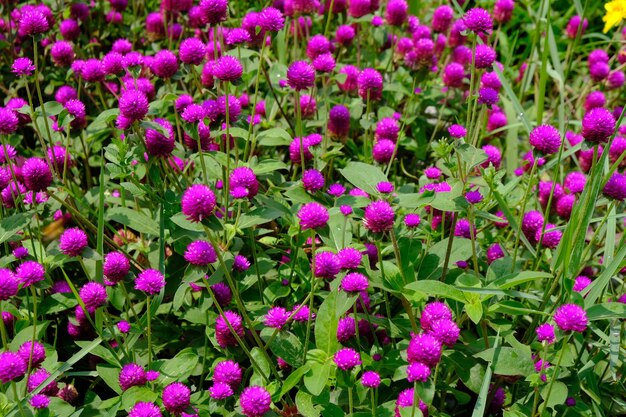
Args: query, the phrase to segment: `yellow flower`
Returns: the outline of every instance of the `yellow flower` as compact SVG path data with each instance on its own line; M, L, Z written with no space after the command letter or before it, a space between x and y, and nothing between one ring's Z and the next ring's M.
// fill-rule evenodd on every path
M624 19L626 19L626 0L613 0L605 4L606 14L603 18L605 25L603 32L606 33L612 27L620 23Z

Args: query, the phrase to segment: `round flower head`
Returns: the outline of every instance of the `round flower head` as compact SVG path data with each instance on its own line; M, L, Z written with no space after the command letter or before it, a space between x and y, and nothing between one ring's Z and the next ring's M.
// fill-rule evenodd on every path
M351 293L359 292L367 290L369 285L368 278L362 274L355 272L353 272L348 274L342 279L341 283L340 288L344 291Z
M590 76L594 82L600 82L607 78L610 73L611 69L608 63L602 62L598 62L589 67Z
M21 11L18 23L18 35L25 37L44 33L49 30L51 25L42 9L38 7L23 7Z
M123 253L119 252L109 252L105 257L103 267L103 272L105 277L110 281L114 283L120 281L126 277L130 269L130 261Z
M129 322L125 321L119 321L116 326L121 333L126 334L131 330L131 326Z
M96 282L90 282L81 287L79 292L79 296L85 305L89 310L95 309L106 303L107 297L106 291L105 287L101 284Z
M490 34L493 29L493 21L488 11L484 9L476 7L478 8L473 8L467 11L464 16L463 21L467 29L474 32L478 34Z
M274 32L278 32L284 27L285 23L284 17L280 10L273 7L267 7L260 12L259 17L259 22L262 29L266 31Z
M447 319L440 319L442 320L437 320L432 323L429 333L437 339L441 343L446 346L451 347L457 342L460 333L460 329L454 321Z
M572 39L576 38L578 36L582 36L585 32L588 26L588 20L585 18L583 18L579 15L574 15L569 21L566 27L565 31L567 36Z
M158 270L154 269L146 269L138 275L135 281L135 289L142 291L150 295L158 294L165 285L165 277Z
M594 108L599 107L604 107L606 104L606 98L603 92L599 91L594 91L589 93L585 99L584 106L586 112L587 112Z
M243 72L243 68L241 64L237 58L229 55L225 55L217 59L213 67L213 76L218 79L222 81L235 81L241 77Z
M342 105L336 105L331 109L329 113L328 126L328 131L332 134L338 137L344 137L348 135L350 128L350 113L348 108Z
M339 260L342 269L356 269L360 266L362 258L362 254L357 249L350 247L342 249L338 252L337 256Z
M616 122L611 112L604 108L594 108L585 114L582 121L582 136L587 140L594 143L606 143L615 130Z
M303 187L304 185L305 190L314 192L322 189L324 185L324 178L321 172L314 169L310 169L305 171L302 177Z
M491 163L496 169L500 167L500 164L502 159L502 155L499 149L492 145L485 145L481 148L487 156L487 160L480 165L485 168L489 167Z
M572 331L579 332L583 332L586 330L588 322L587 314L583 308L575 304L565 304L559 307L558 307L553 316L555 322L561 331L567 332Z
M385 19L389 25L396 26L402 26L407 19L408 3L404 0L391 0L387 3L387 7L385 13Z
M406 414L404 411L401 415L400 408L413 407L415 395L414 388L410 388L401 392L398 396L395 406L395 412L394 417L400 417ZM419 400L418 407L424 417L428 417L428 406L421 400ZM409 415L411 412L409 409L408 411Z
M43 266L39 263L35 261L25 261L17 267L16 275L24 287L27 287L45 279L45 270Z
M385 201L381 200L370 203L365 209L363 222L365 227L372 232L382 232L390 230L393 226L395 214L390 204Z
M217 24L226 20L228 15L228 4L227 0L200 0L199 7L201 11L201 17L204 23L209 23L207 24L213 25Z
M209 389L209 395L215 400L223 400L233 395L234 392L230 385L222 382L215 382Z
M504 258L505 255L499 243L494 243L487 249L486 254L488 264L492 263L496 260L502 258Z
M376 70L372 68L366 68L360 72L357 79L359 96L365 101L369 100L376 101L382 99L383 79L380 73Z
M484 69L490 67L496 59L496 52L492 48L487 45L483 44L478 44L475 49L474 58L474 66L478 69Z
M583 275L579 275L575 280L574 286L573 287L573 291L580 292L587 288L592 281L589 277Z
M377 372L373 371L367 371L365 372L364 372L361 378L361 383L364 387L369 388L376 388L380 385L381 381L381 377L380 376Z
M348 371L361 364L360 354L352 348L344 348L335 353L334 357L334 361L338 368L345 371Z
M541 241L542 246L547 248L551 248L553 249L557 247L561 239L562 235L561 231L555 229L556 225L547 223L543 235L541 234L543 226L539 228L536 232L535 237L535 241Z
M71 43L66 41L56 41L52 46L50 52L53 61L57 66L62 67L66 67L71 66L74 61L75 57L75 53L73 47Z
M313 61L313 66L317 72L324 73L331 73L335 69L336 63L334 56L330 53L325 53L317 56Z
M27 386L28 392L32 392L42 384L50 375L48 371L43 368L40 368L31 373L32 374L28 377ZM53 380L52 382L51 382L40 391L40 393L45 395L56 396L59 390L58 389L57 382Z
M566 194L558 198L556 205L556 211L559 216L565 219L569 219L574 205L576 201L576 196L571 194Z
M216 320L216 338L220 347L224 348L230 346L237 346L237 340L230 330L229 325L239 337L244 337L244 329L242 323L242 318L237 313L230 311L225 311L223 315L218 316Z
M553 154L559 150L561 143L561 136L558 130L552 126L548 125L541 125L536 127L530 132L529 141L530 145L545 155Z
M342 343L347 341L356 335L356 325L355 320L352 316L347 316L347 317L339 319L338 323L337 332L337 340Z
M162 393L163 405L166 410L173 414L179 414L189 407L191 391L187 386L179 382L173 382L164 388Z
M145 144L149 155L160 157L166 157L171 154L175 147L174 129L171 123L165 119L157 118L155 122L163 127L163 131L167 132L167 135L160 132L160 130L152 129L146 129L145 134Z
M336 31L336 41L340 44L347 47L351 45L356 34L354 28L349 25L340 25Z
M436 338L429 334L421 334L413 336L407 349L408 359L409 363L416 362L421 362L431 367L436 365L440 359L442 351L442 345Z
M331 48L331 43L324 35L318 34L311 37L307 43L306 52L307 55L310 60L314 60L318 56L324 54L329 53Z
M130 363L123 366L120 372L118 380L123 392L133 386L141 386L146 384L147 380L146 373L143 367L135 363Z
M88 245L88 239L87 235L82 229L76 228L70 228L64 231L61 235L59 239L59 247L60 251L69 256L79 256L82 252Z
M200 39L196 38L187 38L182 41L179 48L179 57L182 62L186 64L193 65L199 65L203 62L206 52L206 46Z
M290 65L287 71L287 82L289 86L298 91L310 88L314 85L315 79L315 70L313 66L305 61L296 61Z
M240 384L242 380L242 371L238 363L231 360L227 360L218 363L215 367L214 372L213 380L217 383L224 383L234 387Z
M611 71L609 74L607 79L608 83L608 87L611 89L617 89L621 88L624 84L626 80L626 74L622 71Z
M623 201L626 197L626 174L621 174L618 172L614 172L605 185L602 191L604 195L608 198L619 201Z
M231 195L236 198L253 198L258 192L258 182L253 170L247 167L239 167L234 169L229 178Z
M19 348L17 353L21 356L22 360L26 363L30 363L31 368L36 368L44 361L46 357L44 345L37 341L27 341L22 344Z
M8 108L4 108L0 107L0 134L5 134L7 135L13 133L18 128L19 122L18 116L16 115L14 111Z
M221 282L211 285L211 289L213 292L216 302L221 306L225 306L229 304L232 300L232 293L228 285L222 282Z
M494 20L499 23L503 24L508 22L511 19L515 5L514 0L497 0L494 6Z
M532 243L536 243L535 237L538 230L540 231L543 225L544 221L543 215L537 211L530 211L523 216L521 229L524 234L528 240Z
M435 321L444 319L448 320L452 320L452 313L449 307L445 303L439 302L432 302L425 305L420 320L420 324L423 329L428 332Z
M456 124L452 125L447 129L452 138L462 138L466 136L467 135L467 131L464 126Z
M209 242L202 240L196 240L188 245L186 251L184 255L185 260L193 265L202 266L208 265L217 261L217 256L215 251L213 247Z
M119 103L120 115L122 115L131 121L141 120L145 117L149 109L148 99L144 93L138 90L131 89L123 91L119 99Z
M387 164L392 159L396 144L392 141L387 139L383 139L376 142L373 147L372 151L372 155L375 161L380 164Z
M0 354L0 380L3 384L21 377L26 373L27 369L27 363L19 354L11 352L4 352Z
M497 91L491 88L480 88L479 91L478 104L484 104L491 107L497 103L499 99Z
M249 261L245 256L241 255L236 255L234 258L233 266L233 270L240 272L243 272L249 269L251 265Z
M395 143L397 141L400 129L399 123L393 118L383 118L376 124L375 133L375 140L389 140Z
M26 57L22 57L15 60L12 65L12 72L18 76L28 76L32 75L32 74L35 69L35 67L30 59Z
M448 5L443 5L436 8L433 13L431 26L432 26L433 31L443 33L447 31L451 24L454 16L454 12L452 8Z
M183 195L181 201L182 211L186 216L188 220L195 222L199 222L210 216L215 208L216 202L216 198L214 193L209 187L202 184L194 184L187 189Z
M341 90L345 92L350 92L357 91L358 87L358 83L359 69L351 65L346 65L338 72L341 74L346 74L346 80L342 83L338 81L338 85Z
M160 51L155 55L151 65L151 69L155 75L161 78L170 78L175 75L178 70L178 62L175 54L168 50L166 49Z
M162 413L157 405L151 402L137 402L131 409L128 414L128 417L162 417Z
M260 386L251 386L244 389L241 394L239 403L243 413L247 417L260 417L269 411L272 402L270 393L264 388Z
M326 279L334 278L339 272L341 268L340 260L337 255L331 252L317 252L314 258L315 260L314 265L315 263L314 276L321 278L328 278Z
M407 371L407 378L409 382L413 382L417 381L419 382L423 382L427 381L431 373L431 371L429 367L423 363L419 362L413 362L408 365Z
M444 85L448 87L455 88L459 88L463 86L463 82L465 77L465 71L464 67L460 63L453 62L445 66L442 76L442 80Z
M297 216L300 220L300 225L302 230L311 229L315 229L323 227L327 224L329 217L328 211L325 207L320 204L315 202L311 202L303 205L298 212Z
M50 398L44 394L39 393L41 394L34 395L29 401L30 405L35 409L43 409L48 407L50 403Z
M419 215L415 213L409 213L411 214L407 214L404 218L404 223L407 228L412 229L418 227L421 222L421 219Z
M271 307L265 316L264 321L265 326L277 329L281 329L286 323L290 316L290 314L285 308L281 307Z

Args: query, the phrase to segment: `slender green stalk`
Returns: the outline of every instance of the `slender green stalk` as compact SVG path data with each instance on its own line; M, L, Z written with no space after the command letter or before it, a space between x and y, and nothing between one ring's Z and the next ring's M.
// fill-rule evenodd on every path
M564 354L567 349L568 345L571 335L571 333L569 333L564 340L563 338L562 346L557 362L555 369L549 384L547 393L544 399L543 405L541 411L537 416L543 416L546 410L547 405L552 392L553 387L554 383L557 379Z

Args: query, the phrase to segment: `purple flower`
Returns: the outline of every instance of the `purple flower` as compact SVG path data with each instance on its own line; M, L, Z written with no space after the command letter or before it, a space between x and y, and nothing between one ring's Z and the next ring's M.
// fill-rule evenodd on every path
M372 68L366 68L360 72L357 79L359 96L364 100L376 101L382 99L383 79L379 72Z
M229 178L231 195L235 198L253 198L258 192L258 182L253 170L247 167L239 167L234 169Z
M408 3L404 0L389 0L385 13L385 19L389 25L396 26L402 26L407 19Z
M20 36L31 36L47 32L50 28L50 23L44 13L43 9L48 7L42 5L42 8L35 6L22 7L18 23L18 32Z
M290 314L285 308L281 307L271 307L265 316L264 321L265 326L277 329L281 329L286 323L290 316Z
M339 319L338 323L337 332L337 340L342 343L347 341L356 335L356 323L354 317L348 316L343 318Z
M587 28L588 26L588 20L585 18L583 18L579 15L574 15L569 21L566 27L565 31L568 37L572 39L576 38L578 35L582 36ZM580 34L579 33L580 30Z
M212 25L225 21L228 15L228 4L227 0L200 0L199 7L201 11L201 17L203 22Z
M232 293L228 285L222 282L218 282L218 283L211 285L211 289L213 292L216 302L221 306L225 306L229 304L232 300Z
M417 227L421 223L421 219L419 215L415 213L408 213L404 218L404 223L407 228L412 229Z
M273 32L277 32L281 30L285 25L285 21L283 15L280 10L273 7L267 7L260 12L259 17L259 22L262 29L268 31Z
M484 88L480 88L479 91L478 104L484 104L491 107L497 103L499 99L497 91L491 88Z
M465 71L464 66L456 62L452 62L447 65L444 69L442 76L442 80L444 85L448 87L455 88L461 88L463 85L463 81L465 77Z
M360 354L352 348L344 348L336 352L333 359L338 368L345 371L348 371L361 364Z
M545 230L542 237L542 233L543 226L536 231L535 237L535 241L541 241L543 247L549 248L553 249L557 247L561 239L562 235L561 231L555 229L556 225L548 223L545 227Z
M27 386L28 392L32 392L42 384L51 374L44 368L40 368L31 373L32 374L28 377ZM58 392L58 387L57 382L53 380L52 382L51 382L40 391L40 393L46 395L55 396Z
M342 105L336 105L331 109L329 113L328 126L328 131L332 134L338 137L344 137L349 134L350 126L350 113L348 108Z
M162 417L162 414L159 408L156 404L149 402L137 402L131 409L128 414L129 417Z
M303 187L304 185L305 190L310 191L317 191L323 188L324 184L324 177L321 172L315 169L310 169L305 171L302 177Z
M23 287L27 287L45 279L45 270L43 266L39 263L35 261L25 261L17 267L16 273L16 277L22 282Z
M12 68L12 72L19 76L28 76L32 75L32 74L35 69L35 67L30 59L26 57L22 57L16 59L13 63Z
M442 351L442 344L435 337L430 334L419 334L413 336L407 349L407 354L409 363L416 362L421 362L431 367L436 365L440 359Z
M145 134L145 143L148 154L158 157L166 157L171 154L175 147L175 136L174 129L171 123L164 119L158 118L153 121L163 127L163 131L167 132L167 135L160 132L160 130L152 129L146 129Z
M162 394L163 405L166 410L173 414L179 414L189 407L191 391L187 386L179 382L173 382L164 388Z
M154 269L146 269L138 275L135 281L135 289L142 291L150 295L158 294L165 285L165 277L158 270Z
M120 332L124 334L128 333L131 329L131 326L129 322L125 321L121 321L117 323L117 327Z
M351 293L359 292L367 290L369 284L368 279L365 275L355 272L353 272L348 274L342 279L341 283L340 288L344 291Z
M561 136L557 129L549 125L541 125L534 128L530 133L529 140L530 145L545 155L553 154L559 150L561 143Z
M186 64L193 65L200 65L203 61L206 54L206 46L200 39L196 38L187 38L182 41L179 48L179 57L182 62Z
M337 257L339 260L342 269L356 269L360 266L362 258L362 254L357 249L350 247L342 249L338 252Z
M16 353L10 352L4 352L0 354L0 380L3 384L21 377L26 373L27 369L27 364L21 356Z
M573 287L573 291L580 292L582 291L591 284L592 280L588 277L583 275L579 275L575 280L574 286Z
M210 216L215 208L216 202L216 198L214 193L208 186L201 184L194 184L187 189L183 195L181 201L182 211L191 222L199 222Z
M443 319L452 320L452 313L449 307L445 303L436 301L426 304L422 312L420 320L420 324L422 328L426 331L430 331L432 326L434 322Z
M478 69L484 69L490 67L496 59L496 51L487 45L483 44L477 44L474 53L474 66Z
M120 372L119 376L118 381L123 392L133 386L141 386L147 383L146 373L143 367L135 363L130 363L123 366Z
M173 77L178 70L178 62L175 54L168 50L166 49L160 51L155 55L151 65L151 69L154 73L158 77L167 79Z
M326 278L328 279L333 278L340 272L341 266L338 256L331 252L317 252L315 255L315 263L314 276L321 278Z
M232 387L234 387L240 384L242 380L242 371L238 363L231 360L227 360L220 362L215 366L213 380L217 383L223 383L227 384Z
M451 25L454 15L453 9L448 5L443 5L436 8L433 13L432 20L432 24L431 24L433 31L441 33L445 33Z
M79 295L88 310L94 310L99 307L106 303L107 297L106 291L105 287L101 284L96 282L89 282L80 288Z
M407 378L409 382L423 382L427 381L431 373L430 367L425 364L420 362L413 362L408 365L407 371Z
M537 243L536 238L536 234L538 229L540 231L543 225L544 221L543 215L537 211L530 211L523 216L521 229L524 234L528 240L532 243Z
M131 121L141 120L145 117L149 109L148 99L144 93L138 90L130 89L132 90L125 90L121 95L119 99L119 104L120 114Z
M215 382L209 389L209 393L212 398L216 400L222 400L228 398L234 394L233 390L230 385L222 382Z
M493 22L489 12L484 9L476 7L478 8L473 8L467 11L463 17L463 21L468 30L472 31L478 34L490 34L493 29Z
M553 317L555 322L560 329L565 332L573 331L578 332L583 332L586 330L588 323L587 314L583 308L575 304L565 304L556 309Z
M184 255L185 260L193 265L202 266L208 265L217 261L217 255L213 247L209 242L202 240L198 240L189 244Z
M270 393L264 388L260 386L251 386L244 389L241 394L239 403L243 413L247 417L260 417L270 410L270 407L272 402Z
M335 69L336 63L334 56L330 53L324 53L317 56L313 61L313 66L317 72L324 73L331 73Z
M511 19L515 4L513 0L497 0L494 6L494 20L500 24L507 23Z
M88 245L88 238L86 233L82 230L78 228L74 227L66 230L61 235L59 239L59 247L60 251L69 256L79 256L82 252Z
M238 344L236 337L231 333L230 326L239 337L244 337L244 329L242 323L242 318L236 313L232 311L224 311L224 315L218 316L216 320L216 338L219 345L223 348L230 346L235 346Z
M120 281L126 277L130 269L130 262L124 254L120 252L109 252L105 257L103 267L103 272L105 277L111 282L115 283Z
M449 134L454 138L462 138L466 136L467 135L467 131L464 126L456 124L455 125L451 125L448 129Z
M383 118L376 124L375 133L375 137L376 141L385 139L393 142L397 142L398 137L400 129L399 123L393 118Z
M399 417L407 413L400 413L400 408L413 407L415 395L414 388L408 388L400 393L396 401L395 410L395 417ZM424 417L428 417L428 406L421 400L419 400L418 407Z
M380 376L377 372L373 371L367 371L365 372L364 372L361 378L361 383L364 387L369 388L376 388L380 385L381 381L381 377Z
M315 202L311 202L303 205L298 212L297 216L300 220L300 225L302 230L313 229L317 229L325 226L329 219L328 210L320 204Z
M614 118L611 112L604 108L594 108L585 114L582 121L582 136L587 140L593 143L606 143L614 132L616 123Z
M460 333L460 329L454 321L447 319L441 319L433 322L430 326L429 334L433 336L441 343L446 346L451 347L456 343L459 337Z
M30 361L31 368L36 368L45 360L46 356L45 349L42 343L35 341L29 341L22 343L19 348L17 353L20 355L23 361L28 364Z
M19 120L17 116L14 111L8 108L0 108L0 134L5 134L7 135L13 133L17 128L19 124ZM7 147L10 145L6 145Z
M50 398L44 394L39 393L41 394L34 395L29 401L30 405L34 408L37 409L41 409L46 408L49 406L50 402Z
M289 86L298 91L310 88L314 85L315 79L315 71L314 67L305 61L296 61L290 65L287 71L287 81Z
M499 243L495 243L489 247L486 252L486 255L488 264L492 263L496 260L502 258L504 258L505 255Z
M387 164L392 158L394 154L395 148L395 143L390 140L384 139L376 142L372 150L372 155L375 161L380 164Z
M626 174L621 174L618 172L614 172L605 185L602 191L604 195L608 198L619 201L623 201L626 197Z
M385 201L381 200L370 203L365 209L363 222L365 227L372 232L382 232L390 230L393 226L395 214L390 204Z
M237 58L229 55L225 55L217 59L213 67L213 76L221 81L235 81L241 77L243 72L243 68L241 64Z

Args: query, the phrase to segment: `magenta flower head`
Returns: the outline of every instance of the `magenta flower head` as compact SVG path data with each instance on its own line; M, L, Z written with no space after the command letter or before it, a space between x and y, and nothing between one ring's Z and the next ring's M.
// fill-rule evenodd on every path
M230 194L235 198L253 198L258 192L258 188L259 186L257 178L252 169L245 167L239 167L234 169L229 178L230 186Z
M357 80L359 96L364 100L368 100L376 101L381 99L383 87L383 79L381 74L376 70L372 68L366 68L359 73Z
M123 366L120 372L118 380L119 384L123 391L128 389L133 386L141 386L147 384L147 378L146 373L143 367L135 363L130 363Z
M407 349L407 355L409 363L416 362L421 362L431 367L436 365L440 359L442 351L442 344L433 336L429 334L419 334L413 336Z
M379 201L375 201L369 204L365 209L363 222L365 227L372 232L382 232L390 230L393 226L395 215L394 210L388 202L381 200Z
M44 33L50 29L51 25L44 12L43 8L38 7L28 6L29 7L24 7L20 10L20 14L18 22L18 34L21 36L31 36Z
M242 380L242 372L241 368L238 363L237 363L232 360L227 360L220 362L215 366L213 380L217 383L224 383L234 387L240 384Z
M29 404L35 409L43 409L48 407L50 403L50 398L44 394L35 394L29 401Z
M493 11L495 21L502 24L507 23L511 19L515 5L514 0L497 0L494 6L494 13Z
M135 289L145 292L149 295L153 295L159 293L165 285L165 278L161 272L155 269L146 269L138 275L135 281Z
M261 417L270 410L272 400L269 392L264 388L260 386L251 386L244 389L241 394L239 403L243 414L247 417Z
M155 404L151 402L137 402L131 409L128 414L129 417L163 417L159 407Z
M582 121L582 136L587 140L593 143L606 143L615 130L616 122L611 112L604 108L594 108L585 114Z
M175 147L175 136L173 127L171 123L164 119L158 118L154 121L164 128L162 130L168 133L167 134L161 133L161 130L151 129L146 129L145 134L145 144L149 155L160 157L166 157L171 154Z
M238 343L236 338L230 329L230 326L239 337L244 337L244 329L241 316L233 311L224 311L224 315L217 316L215 331L217 341L220 347L224 348L230 346L236 346Z
M38 367L46 358L45 349L42 343L35 341L27 341L22 344L19 348L17 352L27 364L30 362L32 368Z
M193 65L199 65L203 62L206 52L206 46L200 39L196 38L187 38L182 41L179 48L179 57L182 62L186 64Z
M451 347L456 343L459 337L460 333L460 329L454 321L447 319L442 319L433 322L429 333L437 339L441 343L446 346Z
M233 270L237 271L238 272L243 272L249 269L251 265L249 260L244 256L239 254L234 257L233 266Z
M94 310L99 307L106 303L107 297L106 291L105 287L101 284L96 282L89 282L80 288L79 295L88 310Z
M376 124L375 133L375 137L376 141L385 139L390 140L395 143L397 141L400 129L399 123L393 118L383 118Z
M300 225L302 230L323 228L326 225L329 219L329 214L327 209L319 203L311 202L303 205L298 212L297 216L300 220Z
M208 265L217 261L217 256L215 251L213 247L209 242L202 240L196 240L188 245L186 251L184 255L185 260L193 265L202 266Z
M342 269L356 269L360 266L363 255L357 249L350 247L346 247L348 248L341 249L337 255Z
M467 135L467 131L464 126L456 124L452 125L448 128L448 131L451 137L456 138L462 138L466 136Z
M484 44L477 44L474 53L474 66L478 69L484 69L489 67L493 64L496 59L497 54L494 49Z
M463 21L467 29L478 34L490 34L493 29L493 21L488 11L484 9L476 7L469 10L464 14Z
M164 388L162 393L163 405L166 410L173 414L177 415L183 412L190 404L190 399L191 391L187 386L179 382L173 382Z
M265 326L276 329L281 329L286 323L290 316L290 312L289 312L283 307L278 306L270 308L265 316L264 321Z
M66 230L61 235L59 239L59 248L61 252L67 255L72 256L79 256L88 244L88 238L86 233L82 230L78 228L74 227Z
M393 157L396 145L393 141L386 139L382 139L375 143L372 149L372 154L373 158L377 163L382 164L386 164L390 162Z
M452 320L452 312L446 304L442 302L432 302L425 305L420 320L420 324L422 328L426 331L430 331L433 324L436 321L444 319L448 320Z
M149 108L149 103L145 94L138 90L132 89L123 91L119 99L119 103L120 115L123 116L132 122L133 121L140 120L144 118L148 112Z
M25 261L17 267L16 274L17 278L22 282L23 287L27 287L45 279L45 270L43 266L39 263L35 261Z
M484 87L479 89L478 104L484 104L490 107L496 104L499 99L498 93L495 89Z
M430 376L431 372L430 368L426 365L420 362L413 362L408 365L407 371L407 378L409 382L413 382L417 381L419 382L423 382L427 381L429 376Z
M310 64L305 61L296 61L290 65L287 71L287 82L289 86L298 91L310 88L315 84L315 68Z
M328 278L326 279L334 278L339 272L341 268L340 258L332 252L323 251L321 252L317 252L314 257L315 263L314 276L321 278Z
M32 372L27 381L27 386L28 392L32 392L47 379L51 375L48 371L43 368L40 368ZM45 395L56 396L59 390L58 387L57 382L53 380L39 392Z
M454 12L452 8L448 5L443 5L438 7L434 10L431 24L433 31L443 33L447 31L451 24L454 16Z
M26 373L27 369L27 364L24 360L19 354L11 352L4 352L0 354L0 380L3 384L21 377Z
M579 15L574 15L569 21L566 27L565 31L568 37L572 39L576 38L578 36L583 36L588 26L588 20L585 18L583 18Z
M588 321L587 314L583 308L575 304L565 304L556 309L553 319L561 331L566 332L572 331L579 332L583 332L587 329Z
M367 290L369 284L368 279L365 275L355 272L353 272L348 274L342 279L340 287L344 291L351 293L359 292Z
M309 169L304 172L302 179L303 187L308 191L312 192L316 191L321 190L324 186L325 181L322 173L317 170L313 169Z
M199 7L201 11L201 17L203 22L208 24L213 25L217 24L226 20L228 15L228 4L227 0L200 0Z
M13 133L18 128L19 122L18 117L13 110L8 108L0 107L0 134L5 134L7 135Z
M418 227L421 222L421 219L419 215L415 213L408 213L404 218L404 223L407 228L412 229Z
M560 133L557 129L549 125L541 125L536 127L530 132L529 141L530 145L540 152L545 155L549 155L558 151L562 142Z
M334 357L334 361L338 368L345 371L348 371L361 364L361 358L359 353L355 350L351 348L344 348L335 353Z
M228 286L228 285L222 282L219 282L210 286L214 294L215 300L221 306L227 306L232 300L232 292Z
M217 59L213 67L213 76L221 81L232 82L237 80L241 77L243 72L243 68L241 64L237 58L229 55L225 55Z
M12 65L12 72L18 76L22 77L23 76L28 76L32 75L32 74L35 69L35 67L30 59L26 57L22 57L15 60Z
M389 25L396 26L402 26L407 20L408 3L404 0L391 0L387 3L387 7L385 13L385 19Z
M614 172L605 185L602 191L605 196L613 200L622 201L626 198L626 174L621 174L618 172Z
M592 282L590 278L586 276L582 275L579 275L575 280L574 286L572 287L573 291L580 292L589 286Z
M373 371L367 371L365 372L364 372L361 378L361 383L364 387L369 388L376 388L380 385L381 381L381 377L380 376L377 372Z
M151 65L151 69L157 77L168 79L175 75L178 70L178 62L175 54L168 50L166 49L160 51L155 55Z
M273 32L277 32L284 28L285 22L284 17L281 11L273 7L267 7L260 12L259 17L259 22L262 29L266 31Z
M541 234L543 226L536 231L535 237L535 241L539 241L541 238L541 243L544 247L553 249L557 247L560 242L562 235L562 231L554 229L557 227L553 224L547 223L543 235Z
M216 205L216 198L214 193L208 186L201 184L194 184L187 189L184 193L181 200L182 211L191 222L199 222L211 215Z
M523 216L521 229L524 234L528 240L532 243L536 243L535 237L538 229L540 231L543 225L544 221L543 215L537 211L530 211Z
M16 295L19 289L20 281L16 275L10 270L6 268L0 268L0 300L4 301Z
M336 41L343 46L347 46L351 45L356 34L354 28L349 25L340 25L336 31Z
M406 414L404 411L401 415L400 408L413 407L415 395L414 388L409 388L399 393L396 401L394 417L399 417ZM424 417L428 417L428 406L421 400L419 400L418 407ZM407 411L410 413L410 410Z
M109 252L105 257L103 267L103 271L104 275L107 279L113 283L119 282L126 277L130 269L130 262L124 254L120 252Z
M447 65L444 69L442 76L442 80L444 85L448 87L455 88L459 88L463 86L463 82L465 77L465 69L462 64L456 62L452 62Z
M219 382L215 382L209 389L209 396L215 400L223 400L233 395L234 392L231 386L225 383Z
M348 108L342 105L336 105L331 109L329 113L328 126L328 131L335 136L340 137L344 137L348 135L350 128L350 113Z

